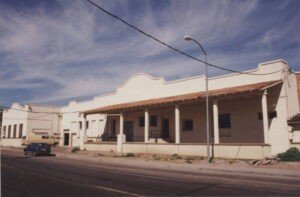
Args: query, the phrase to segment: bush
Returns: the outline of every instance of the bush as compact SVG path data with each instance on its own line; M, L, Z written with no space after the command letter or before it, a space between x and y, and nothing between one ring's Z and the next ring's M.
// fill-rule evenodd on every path
M127 152L126 157L135 157L135 154L133 153L128 153Z
M171 156L171 160L182 159L181 156L177 155L178 154L174 154L172 155Z
M80 149L77 147L73 147L75 148L72 148L71 152L74 153L78 152Z
M280 152L277 156L280 160L285 161L300 161L300 153L299 149L295 147L292 147L290 148L285 152L281 153Z

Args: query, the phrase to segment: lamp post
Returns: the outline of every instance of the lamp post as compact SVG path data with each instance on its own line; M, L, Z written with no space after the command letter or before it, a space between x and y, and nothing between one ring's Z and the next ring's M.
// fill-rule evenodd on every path
M209 164L210 162L210 138L209 121L209 108L208 91L208 69L207 58L207 54L202 45L196 40L191 37L192 36L187 35L183 38L187 41L193 41L197 44L198 44L205 56L205 77L206 95L206 127L207 145L207 158Z

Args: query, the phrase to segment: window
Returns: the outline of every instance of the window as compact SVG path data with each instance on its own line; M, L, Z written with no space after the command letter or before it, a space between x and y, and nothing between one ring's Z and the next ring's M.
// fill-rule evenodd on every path
M6 126L3 126L3 138L7 137L6 136Z
M193 129L193 120L183 120L182 123L183 127L183 131L192 131Z
M277 116L277 111L270 111L272 112L268 112L268 118L271 119L278 117ZM262 112L259 112L258 115L258 120L263 120L263 117Z
M89 127L89 121L86 121L86 129L90 128Z
M226 129L231 128L231 118L230 114L220 114L219 117L219 128L222 129Z
M13 128L13 138L16 138L17 127L16 123Z
M22 138L23 128L23 124L20 124L19 127L19 138Z
M145 125L145 120L144 116L140 117L139 118L139 127L144 127Z
M157 116L156 115L152 115L150 118L150 126L152 127L156 127L157 125Z
M112 127L112 133L114 137L116 134L116 120L113 120Z
M81 131L82 127L82 121L79 121L79 128Z
M11 135L11 125L9 125L8 128L8 138L12 137L11 136L10 133Z

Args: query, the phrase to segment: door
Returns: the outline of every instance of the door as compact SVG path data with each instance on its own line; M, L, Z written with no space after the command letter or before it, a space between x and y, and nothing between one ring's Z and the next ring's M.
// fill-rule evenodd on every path
M169 119L165 118L164 120L163 118L162 125L162 138L164 139L168 139L169 137Z
M65 146L69 146L69 142L70 134L68 133L64 133L64 144Z
M124 124L124 133L126 136L126 141L131 142L133 142L133 130L134 126L133 121L125 121Z

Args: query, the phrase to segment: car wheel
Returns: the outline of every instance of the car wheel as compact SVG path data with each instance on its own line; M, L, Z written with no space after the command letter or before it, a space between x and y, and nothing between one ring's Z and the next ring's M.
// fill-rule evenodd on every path
M28 155L28 154L25 150L24 155Z

